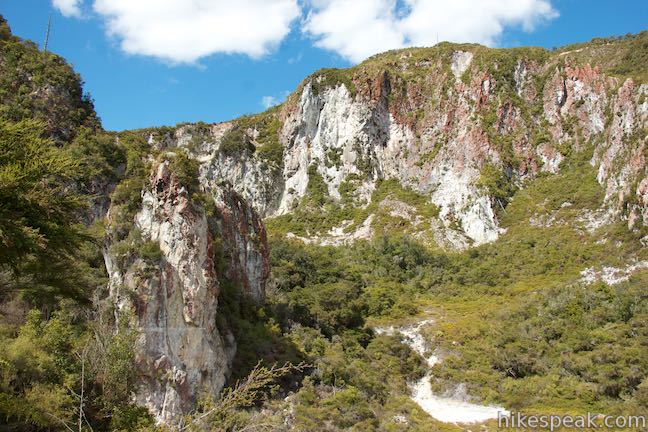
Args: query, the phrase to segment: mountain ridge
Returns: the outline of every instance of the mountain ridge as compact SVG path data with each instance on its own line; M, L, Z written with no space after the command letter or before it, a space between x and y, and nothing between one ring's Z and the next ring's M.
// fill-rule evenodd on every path
M233 156L215 167L214 171L231 171L220 179L228 181L264 215L281 216L306 193L309 167L314 164L327 185L329 197L340 202L339 189L349 175L371 177L359 186L365 199L375 188L375 180L394 178L418 193L428 194L443 184L443 174L430 173L440 167L432 161L447 152L447 141L460 139L476 152L467 162L475 173L447 168L453 175L455 184L463 183L464 194L483 195L489 200L466 210L470 204L457 199L454 192L440 192L431 200L442 210L446 229L456 216L464 232L472 232L463 243L490 241L497 237L496 210L504 207L512 192L505 182L516 187L544 170L555 171L566 154L593 144L596 149L591 161L600 167L599 179L607 183L610 210L629 219L630 225L645 218L645 158L641 149L641 118L621 132L615 118L624 108L614 107L619 100L631 98L642 118L645 85L635 84L633 78L615 78L605 75L600 68L578 62L584 51L609 50L611 44L619 45L615 51L620 63L606 68L626 70L630 74L642 73L641 69L621 66L636 47L645 44L646 32L638 35L617 40L605 39L579 46L576 60L571 59L569 50L550 51L537 48L491 49L480 46L443 43L438 47L405 49L376 56L352 68L318 71L304 81L284 104L265 113L217 124L215 136L192 133L192 125L181 126L169 143L201 140L202 158L209 158L207 147L215 154L223 140L223 153ZM324 137L319 149L302 164L290 159L296 134L306 134L305 140L320 139L327 131L318 128L321 114L299 105L308 102L330 117L326 121L335 123L331 133L338 134L354 120L356 129L343 143ZM633 146L635 168L627 179L614 178L615 168L609 165L618 155L617 150ZM410 159L397 167L376 159L375 148L389 148L390 133L399 134L403 144L390 159ZM328 106L357 111L358 118L350 121L326 112ZM437 186L414 181L412 176L434 176ZM620 134L621 142L634 133L633 143L617 142L613 147L610 136ZM355 162L372 165L365 174L352 166ZM481 184L493 190L484 195L476 185ZM296 123L314 121L300 132ZM615 129L600 136L607 122ZM249 183L239 174L244 172L256 180ZM456 149L451 159L460 159L462 149ZM271 190L286 181L283 191ZM330 94L329 101L322 99L320 92ZM359 137L365 141L348 144ZM602 139L604 143L592 144L595 139ZM480 178L484 168L488 178ZM626 210L625 199L632 201ZM259 167L259 161L271 168ZM435 117L434 110L444 114Z

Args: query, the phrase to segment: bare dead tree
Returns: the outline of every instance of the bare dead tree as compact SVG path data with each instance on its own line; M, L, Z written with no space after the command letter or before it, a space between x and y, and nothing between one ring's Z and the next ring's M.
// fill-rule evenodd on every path
M85 397L85 364L89 349L88 345L85 345L81 353L82 354L76 353L79 358L81 362L81 381L80 394L76 395L79 397L78 418L78 431L82 432L82 428L84 421L92 432L93 430L85 414L85 409L84 409L86 400Z
M44 44L43 50L46 51L47 51L49 40L51 29L52 17L51 13L49 16L45 39Z
M87 399L85 395L85 376L86 370L85 366L89 351L89 345L86 344L80 352L75 352L75 354L79 359L81 363L80 389L78 393L72 388L68 387L68 389L79 401L78 405L75 409L76 425L77 431L74 430L71 425L58 417L50 413L47 413L65 426L65 428L71 432L83 432L84 422L91 432L95 432L94 431L85 414L85 405Z
M203 422L227 416L239 408L249 407L262 398L265 390L275 381L279 378L293 372L302 371L311 366L303 362L297 365L287 363L282 366L274 365L268 368L262 366L260 361L244 380L238 381L233 388L224 390L219 400L209 406L206 411L196 416L190 417L185 425L180 425L177 430L181 432L198 425ZM273 425L269 424L262 424L258 425L251 425L242 429L246 431L250 430L267 428Z

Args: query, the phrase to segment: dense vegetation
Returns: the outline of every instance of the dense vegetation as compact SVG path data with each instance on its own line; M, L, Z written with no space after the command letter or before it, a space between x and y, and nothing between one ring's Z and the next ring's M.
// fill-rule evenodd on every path
M580 281L580 271L588 266L621 265L632 255L646 260L647 252L640 241L646 230L629 234L622 225L612 225L590 234L578 219L581 214L599 206L603 194L588 163L574 159L560 175L544 177L516 194L503 216L508 232L497 242L459 253L447 253L428 249L410 239L393 235L343 248L309 246L275 237L272 246L273 277L269 303L272 326L279 325L285 338L294 342L315 370L294 397L297 429L322 430L345 427L330 419L352 419L357 430L407 430L394 424L394 416L407 411L411 429L441 427L417 416L418 409L404 399L408 393L404 383L421 376L420 359L400 345L404 357L392 364L394 354L380 353L380 360L374 357L376 346L397 348L394 339L375 335L367 328L383 323L407 321L414 316L431 317L436 321L427 331L428 340L444 360L434 368L434 388L441 394L465 383L468 392L482 401L501 404L519 411L545 413L573 413L592 411L639 414L645 412L648 371L645 354L648 343L648 304L642 292L648 279L646 270L618 285L612 287L600 282L588 285ZM539 226L535 221L554 217L553 226ZM604 244L597 240L602 237L610 240ZM379 363L388 358L390 367Z
M260 358L265 364L306 361L311 367L298 388L290 378L274 391L281 395L264 402L262 417L257 410L234 410L227 420L240 425L271 424L280 429L289 410L288 422L297 430L456 430L455 426L442 424L429 418L408 398L408 384L424 374L422 359L393 336L376 335L371 329L375 326L433 317L434 323L425 330L431 348L444 360L434 368L433 388L441 393L463 386L474 398L525 412L576 414L589 411L616 414L640 414L647 411L648 364L644 355L648 344L648 305L644 293L648 274L647 270L614 287L598 281L589 285L581 280L581 271L586 267L622 266L633 258L648 259L648 252L640 243L647 230L629 232L621 223L590 230L581 217L599 207L604 196L585 152L567 161L560 175L546 175L514 193L509 205L501 213L502 222L509 231L497 242L454 254L422 245L410 237L398 235L399 229L385 231L386 236L347 247L312 246L283 237L286 223L293 229L297 226L283 217L268 222L272 230L271 253L272 274L266 307L236 312L237 316L256 317L238 330L248 369ZM327 205L326 193L313 186L304 203ZM392 194L411 193L394 187L386 189ZM290 391L294 393L284 401L283 396ZM407 202L417 202L414 195Z
M236 157L247 152L253 153L262 160L269 164L270 168L281 168L283 161L283 147L279 140L279 133L281 125L281 121L278 115L278 107L274 107L261 114L245 116L239 118L234 121L232 127L221 140L220 145L220 150L223 154Z
M92 303L103 296L107 281L100 248L103 234L100 224L93 224L91 208L105 206L106 195L121 176L119 166L126 163L132 146L119 144L112 135L101 130L89 96L83 94L80 79L60 57L40 50L33 44L12 36L4 19L0 19L0 208L0 423L9 430L62 430L77 422L103 429L131 429L130 422L142 414L142 409L130 406L129 392L133 382L133 333L126 329L116 334L108 310L93 307Z
M12 121L18 121L24 119L36 119L42 121L47 132L57 140L65 141L72 139L78 127L82 125L95 129L99 127L99 122L94 111L93 103L89 95L83 94L80 76L74 72L61 57L47 52L39 51L35 44L13 36L4 18L0 17L0 56L3 60L0 65L0 117Z
M3 204L0 210L0 265L10 273L2 285L9 289L29 289L38 290L37 295L42 295L45 286L72 296L74 288L69 286L68 276L63 276L62 270L74 267L74 250L82 240L83 231L76 223L84 202L80 194L64 192L71 182L77 180L80 165L67 150L57 148L52 141L41 137L43 133L43 124L25 120L15 123L0 120L0 198Z

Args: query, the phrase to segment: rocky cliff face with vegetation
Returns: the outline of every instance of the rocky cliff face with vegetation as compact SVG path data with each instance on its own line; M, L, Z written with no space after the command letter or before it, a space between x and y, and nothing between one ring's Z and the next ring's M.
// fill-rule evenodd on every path
M379 55L349 70L323 70L308 78L283 105L268 112L208 128L188 125L178 129L174 137L180 144L196 145L196 150L209 164L208 178L228 182L266 217L289 215L303 200L313 182L323 181L323 193L333 206L347 210L368 206L381 180L392 180L425 197L440 210L433 223L442 233L442 243L460 247L494 241L500 232L497 214L504 209L516 191L544 172L557 173L563 159L574 153L587 153L598 172L597 179L606 190L605 208L611 215L627 220L629 227L646 224L646 187L645 136L648 88L643 82L640 51L646 39L644 35L628 41L602 41L552 52L540 49L493 50L479 46L443 44L433 48L402 50ZM314 229L286 226L294 234L319 241L340 230L350 234L376 222L354 218L342 219L331 209L329 217Z
M3 261L3 302L18 301L17 316L28 306L11 295L11 289L20 290L42 279L42 294L50 292L52 301L75 295L81 301L93 300L98 345L68 353L86 362L92 349L106 370L94 372L97 385L105 387L106 398L114 385L120 386L122 402L112 401L116 405L145 407L156 423L172 423L195 408L200 394L217 395L230 377L237 348L233 327L218 304L223 284L229 285L229 307L242 302L263 303L269 270L268 248L265 229L258 214L229 187L201 182L197 162L188 158L181 149L167 148L163 142L147 141L148 135L136 133L112 134L102 130L89 97L82 95L80 79L62 59L12 35L3 19L0 23L0 79L3 154L2 191L8 203L18 198L10 174L18 172L25 178L31 164L43 185L61 184L47 191L53 201L42 208L44 220L21 220L20 211L33 214L43 200L36 184L31 184L32 196L25 194L15 207L3 206L2 245L9 250L24 241L11 233L20 230L34 237L35 249L22 252L36 267ZM56 413L38 409L36 400L19 409L20 397L3 399L2 409L9 419L27 418L28 422L45 428ZM43 305L49 303L35 290L32 302ZM74 331L63 345L76 346ZM113 373L112 382L101 382L100 375ZM26 227L17 229L15 223L27 223ZM60 222L62 227L42 229ZM56 397L46 392L41 397Z
M284 103L263 113L216 124L191 124L122 132L104 132L76 74L59 58L13 36L3 20L0 29L0 414L12 430L69 430L71 426L99 430L203 429L344 430L464 430L468 427L433 418L413 394L412 383L427 391L424 400L479 403L536 413L641 413L648 409L647 302L644 292L648 276L647 72L648 40L646 33L617 39L602 39L553 51L538 48L490 49L475 45L442 44L381 54L347 70L324 69L307 78ZM308 366L275 368L275 363L304 361Z
M109 235L105 252L106 267L109 277L109 301L115 307L115 322L126 321L129 327L137 330L135 366L139 376L135 398L137 403L148 408L158 422L172 422L193 408L200 393L217 394L221 391L230 372L236 349L236 341L227 323L217 327L218 303L220 289L218 273L225 272L245 290L245 294L257 301L263 301L268 266L265 232L254 212L231 191L214 190L219 197L217 205L211 196L206 197L207 203L199 201L171 169L178 161L163 160L153 166L152 172L141 193L141 207L129 222L135 221L127 236L119 241ZM108 210L108 229L119 227L120 222L112 218L124 218L117 206L115 214ZM182 157L167 152L164 157Z

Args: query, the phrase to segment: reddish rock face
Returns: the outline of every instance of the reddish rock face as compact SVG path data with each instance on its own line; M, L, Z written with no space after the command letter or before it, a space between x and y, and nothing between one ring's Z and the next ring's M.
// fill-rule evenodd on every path
M351 176L362 181L357 195L359 206L368 201L379 180L396 179L404 186L429 197L440 209L439 221L445 228L460 227L454 238L464 238L450 246L462 247L495 240L500 232L492 198L478 184L484 166L495 166L510 183L522 185L542 171L557 173L566 154L594 150L593 164L599 171L598 180L606 190L606 210L633 223L647 224L642 198L636 188L647 175L644 152L645 138L640 136L646 125L648 87L606 76L598 67L572 62L569 55L546 53L538 58L527 58L523 51L503 63L497 63L497 57L479 57L484 48L471 47L439 55L430 50L431 59L413 59L407 52L376 65L370 61L348 71L348 83L323 86L316 73L280 109L281 129L278 137L284 149L281 171L265 166L253 153L224 157L218 153L220 138L216 133L197 156L205 159L204 182L226 182L264 217L287 214L306 192L312 167L327 185L329 194L334 199L340 199L340 185ZM191 137L184 131L176 136L179 146ZM327 159L329 154L339 155L335 164Z
M284 109L295 117L283 129L288 141L312 130L308 143L323 138L327 128L335 127L335 141L321 143L323 153L328 148L347 148L344 141L363 140L363 157L372 159L372 164L381 169L374 176L399 179L404 185L431 196L431 200L442 207L442 214L458 216L464 229L472 223L464 216L469 206L458 197L462 194L479 195L479 191L469 188L485 164L489 163L506 170L513 170L512 182L535 177L541 171L557 172L564 157L557 149L567 146L578 152L593 144L595 153L591 163L599 169L598 180L606 190L605 205L610 212L629 221L629 225L646 224L645 190L640 187L648 178L646 163L646 132L648 112L648 84L638 85L630 78L621 81L602 72L600 67L572 62L568 52L540 61L519 57L513 71L515 95L503 90L505 83L488 69L491 65L475 62L470 52L456 51L444 61L452 62L450 74L447 64L440 60L410 64L407 54L385 66L400 72L371 71L371 63L359 66L352 75L357 94L353 100L342 102L338 87L319 92L316 103L303 104L310 97L308 85L303 90L300 110L293 105ZM435 191L435 186L447 180L434 174L440 170L451 171L453 180L464 179L469 186L457 188L455 197L450 193ZM333 121L321 114L315 120L307 109L308 105L316 106L319 113L326 113L329 105L339 111L341 104L348 104L349 116ZM359 122L356 139L339 133L355 126ZM443 143L433 160L426 157L441 138ZM484 219L483 224L494 233L497 221ZM472 240L485 241L493 236L481 236L476 232ZM507 166L508 152L515 158L516 166ZM402 78L418 67L418 73L409 80ZM391 148L392 144L397 148L394 152L374 150L381 147ZM318 164L315 153L307 162ZM327 168L317 170L326 179ZM494 123L489 126L487 119L492 114ZM283 172L287 179L296 171ZM353 166L344 170L353 174ZM314 123L304 129L304 122ZM390 141L395 132L400 135ZM535 139L542 134L547 138Z
M645 157L648 86L608 76L597 66L577 62L571 54L518 50L506 54L468 45L455 48L449 47L391 54L362 64L346 72L344 83L329 83L314 73L284 105L278 115L282 124L278 138L284 149L280 168L266 165L252 152L225 157L218 152L223 134L215 129L227 129L232 123L215 125L213 133L194 156L204 161L202 176L206 184L227 183L264 218L289 213L306 193L311 168L315 168L333 199L340 199L340 185L352 176L362 182L358 188L358 205L365 205L380 179L396 179L404 186L426 196L441 209L438 222L446 229L460 227L452 238L464 239L449 246L462 247L496 240L500 232L493 198L478 184L485 165L497 168L506 180L519 186L543 172L557 173L567 154L595 150L591 162L598 170L598 180L606 191L605 210L633 225L648 223L639 184L647 178ZM192 137L190 126L178 129L173 146L185 147ZM339 155L334 163L327 158L329 154Z
M216 191L216 199L220 212L220 218L221 236L224 250L229 258L229 265L227 271L228 277L239 284L247 295L257 302L262 302L265 298L265 282L269 275L269 253L265 228L259 216L229 185Z

